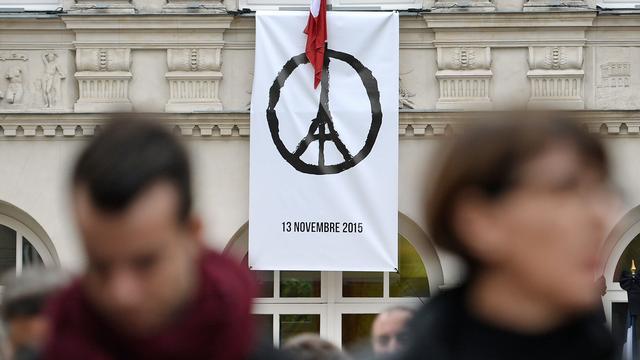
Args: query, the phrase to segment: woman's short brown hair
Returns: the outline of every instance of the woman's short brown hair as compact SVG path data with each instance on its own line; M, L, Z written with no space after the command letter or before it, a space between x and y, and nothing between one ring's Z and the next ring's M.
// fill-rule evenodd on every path
M551 144L558 143L571 145L581 159L601 173L604 178L608 178L608 162L602 143L593 135L589 134L579 122L557 113L539 112L512 112L492 115L491 119L485 116L474 118L472 124L465 128L462 134L455 136L441 161L441 168L434 180L427 201L427 222L432 236L436 244L463 257L470 263L474 263L474 259L469 255L457 235L452 223L456 204L461 194L471 190L476 192L488 199L497 199L515 186L517 173L526 162L541 154Z

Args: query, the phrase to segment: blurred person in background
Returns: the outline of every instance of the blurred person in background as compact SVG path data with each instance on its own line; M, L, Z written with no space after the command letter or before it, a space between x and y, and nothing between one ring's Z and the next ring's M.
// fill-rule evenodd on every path
M42 267L30 267L25 269L18 275L13 271L4 275L1 282L4 286L2 293L2 317L6 339L1 359L16 360L27 360L38 359L49 332L50 325L49 320L45 313L45 305L47 300L69 280L67 275L56 269L46 269Z
M377 315L373 323L371 334L373 351L376 356L387 356L395 353L402 349L406 344L407 335L406 330L406 326L409 321L415 314L415 310L404 306L396 306L387 309Z
M460 287L438 294L416 316L410 326L411 342L401 359L475 360L526 359L612 359L616 357L614 344L608 331L596 315L601 293L594 276L601 267L600 249L614 218L617 200L610 188L608 162L602 144L577 123L549 113L521 113L496 116L493 121L476 121L455 138L436 177L427 202L428 225L436 244L460 256L468 266L466 280Z
M250 311L254 285L247 270L238 263L205 247L202 221L192 208L192 186L190 165L186 150L178 139L164 126L141 115L122 114L106 125L82 152L72 172L72 203L79 232L87 257L86 272L51 303L52 331L46 349L46 359L210 359L232 360L247 358L253 346L253 329Z
M350 357L347 355L331 342L323 339L319 335L308 333L310 334L301 334L288 339L283 346L284 355L288 356L288 359L293 360L350 360Z

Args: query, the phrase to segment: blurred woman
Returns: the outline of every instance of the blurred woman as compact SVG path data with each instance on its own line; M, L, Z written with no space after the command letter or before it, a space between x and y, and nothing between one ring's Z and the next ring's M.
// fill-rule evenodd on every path
M575 122L541 113L521 113L490 121L477 121L456 138L443 160L443 166L435 179L427 205L428 223L436 244L458 255L466 262L468 271L465 282L458 288L443 292L430 301L417 315L409 332L412 338L403 359L492 359L615 359L613 343L608 332L594 311L600 302L599 290L594 281L601 266L599 251L611 224L615 198L610 190L607 159L602 144Z

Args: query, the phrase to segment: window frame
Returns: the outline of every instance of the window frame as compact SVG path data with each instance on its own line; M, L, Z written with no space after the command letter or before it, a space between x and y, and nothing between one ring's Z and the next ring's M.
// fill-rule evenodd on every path
M62 0L40 0L28 1L6 0L0 0L0 13L5 9L21 9L24 11L55 11L63 8Z
M31 230L21 222L9 216L0 213L0 225L10 228L16 232L16 271L19 275L23 269L22 256L22 252L23 238L27 240L36 250L41 258L45 266L48 267L55 266L56 262L44 242Z
M321 271L321 298L279 298L279 281L280 277L278 271L274 271L274 298L255 298L252 314L261 315L273 315L273 343L275 347L279 346L280 336L280 315L293 314L320 314L320 336L329 340L342 349L342 314L377 314L392 306L404 306L416 308L422 305L429 298L405 297L389 297L388 272L384 273L383 281L385 281L383 297L342 297L342 272L336 271Z
M640 10L640 1L635 0L629 1L619 0L611 1L603 0L599 0L596 4L597 7L604 10Z

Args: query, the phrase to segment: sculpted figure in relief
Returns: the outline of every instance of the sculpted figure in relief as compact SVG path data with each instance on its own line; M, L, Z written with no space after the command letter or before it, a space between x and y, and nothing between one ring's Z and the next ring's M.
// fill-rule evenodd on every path
M51 52L41 55L45 66L45 70L42 81L43 93L45 107L51 108L56 106L58 94L60 93L61 84L61 80L65 78L65 75L57 61L57 54Z
M5 78L9 80L9 84L6 91L5 98L9 104L17 104L21 102L23 97L24 92L23 83L23 71L18 67L13 67L5 74Z
M402 83L402 79L400 77L399 82L399 109L403 109L407 108L409 109L413 109L415 108L415 104L413 100L412 99L415 95L416 94L409 91L404 87Z

